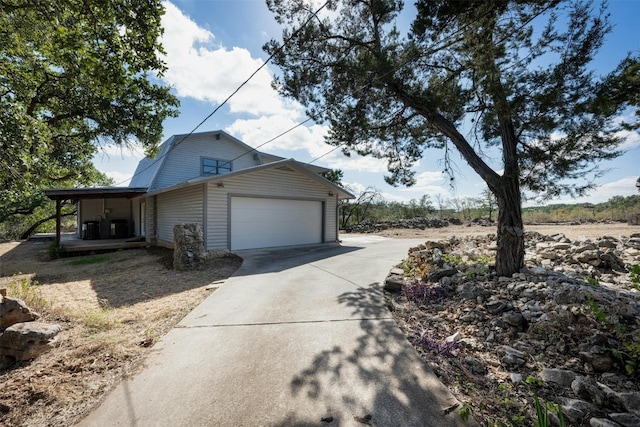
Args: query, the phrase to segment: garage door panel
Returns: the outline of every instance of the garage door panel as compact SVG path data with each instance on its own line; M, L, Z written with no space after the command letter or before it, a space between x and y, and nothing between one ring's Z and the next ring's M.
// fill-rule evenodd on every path
M318 201L240 197L231 197L231 249L233 250L318 243L322 242L322 203Z

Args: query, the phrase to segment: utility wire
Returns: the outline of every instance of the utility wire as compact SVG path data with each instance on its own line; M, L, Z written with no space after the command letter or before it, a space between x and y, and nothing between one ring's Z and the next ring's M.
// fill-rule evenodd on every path
M182 137L179 141L151 163L141 170L136 172L131 178L132 179L150 168L167 155L180 144L188 138L234 96L263 68L306 26L328 3L328 1L312 13L305 22L286 39L274 53L270 55L266 61L262 64L237 88L219 105L192 130L187 134ZM439 41L439 45L429 50L435 52L445 47L449 44L455 42L455 38L474 23L487 16L492 12L489 10L472 22L464 25L454 32ZM229 161L231 162L253 152L267 144L283 136L311 120L311 117L295 125L278 135L242 154ZM415 55L409 57L404 61L380 77L386 76L397 71L411 62L424 56L428 53L418 51ZM335 151L339 148L343 147L348 143L342 143L307 163L311 164ZM367 89L370 85L366 84L352 92L355 94ZM119 185L127 181L125 180L119 183Z
M234 96L261 70L274 58L276 54L280 52L289 41L293 39L311 20L315 18L320 11L328 5L328 0L314 12L309 17L306 21L285 40L276 51L269 56L266 61L262 64L242 83L220 104L196 126L187 134L185 135L175 144L151 163L141 170L136 172L130 179L132 179L150 168L163 158L167 156L174 149L188 138ZM115 185L123 184L127 180L124 180ZM286 134L288 131L279 136ZM266 143L259 145L262 146L266 144ZM292 130L299 126L295 126Z

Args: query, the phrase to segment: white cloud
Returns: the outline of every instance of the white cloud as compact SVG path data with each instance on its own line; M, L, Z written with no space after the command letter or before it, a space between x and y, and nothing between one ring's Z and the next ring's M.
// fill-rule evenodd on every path
M346 171L352 171L376 173L388 173L386 165L386 160L382 159L378 159L370 156L360 156L356 154L352 154L351 157L347 157L341 154L340 150L336 150L330 155L322 159L333 169L340 169Z
M125 173L117 171L105 171L104 173L110 178L114 179L114 185L118 187L124 187L128 186L132 177L132 173Z
M416 177L416 184L411 187L401 188L400 191L407 191L425 194L433 194L435 193L444 194L448 192L445 188L446 180L447 180L446 175L439 171L425 171L417 174Z
M616 133L616 137L617 136L626 140L621 144L620 149L625 150L629 150L635 148L640 147L640 133L635 131L623 130Z
M317 164L322 164L332 169L340 169L344 171L353 171L377 173L387 173L386 160L372 157L353 154L349 157L344 156L339 148L327 144L323 141L328 129L324 126L315 124L310 126L300 126L271 142L259 148L259 150L269 153L280 150L289 151L302 150L308 152L310 159L296 159L308 162L318 158ZM241 119L237 120L225 130L253 147L257 147L300 123L287 116L277 115L272 115L254 119Z
M343 184L347 190L354 194L356 197L364 192L368 187L358 182L343 182Z
M253 119L241 119L237 120L229 126L225 130L253 147L258 147L294 127L300 122L284 115L271 115ZM282 136L259 148L261 151L270 152L277 150L306 150L313 159L328 152L332 148L323 142L327 129L320 125L304 126L299 126Z
M163 2L166 12L162 19L163 32L162 43L166 53L165 59L168 69L161 78L174 88L179 97L188 97L214 104L220 104L230 95L264 63L262 59L252 57L248 50L238 47L227 48L215 43L215 36L207 30L200 27L174 5L169 2ZM266 67L258 72L242 89L229 100L228 105L232 113L246 113L255 115L266 114L298 114L297 108L292 108L291 103L284 102L271 87L272 76Z

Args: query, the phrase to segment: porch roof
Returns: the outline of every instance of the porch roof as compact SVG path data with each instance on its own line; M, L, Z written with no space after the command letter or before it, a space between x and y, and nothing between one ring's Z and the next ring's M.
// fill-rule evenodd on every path
M144 194L147 192L147 188L141 187L94 187L90 188L53 189L48 189L44 191L45 195L52 200L73 200L92 199L115 198L133 198Z

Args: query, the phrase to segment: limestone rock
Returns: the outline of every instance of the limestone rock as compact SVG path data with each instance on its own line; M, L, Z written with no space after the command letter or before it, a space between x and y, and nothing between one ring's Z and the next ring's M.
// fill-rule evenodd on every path
M619 393L617 397L627 411L637 416L640 416L640 392L631 392L627 393Z
M0 337L0 356L8 356L13 358L17 361L21 361L33 359L52 348L52 344L56 336L61 330L60 325L41 323L43 322L26 322L15 324L5 330Z
M196 268L201 265L206 258L206 254L204 244L203 231L199 224L180 224L174 226L174 256L173 265L176 270L183 270Z
M549 368L545 368L540 372L540 377L543 381L555 383L561 386L566 388L570 387L577 375L575 372L569 370L561 369Z
M599 405L603 404L605 397L604 391L600 388L595 380L591 377L577 376L572 383L571 387L576 396L589 402Z
M597 406L587 402L581 400L573 399L568 399L564 398L562 406L561 404L561 409L566 418L572 423L578 425L582 425L589 415L597 412Z
M0 303L0 332L17 323L26 322L30 322L38 319L41 316L29 308L22 300L9 297L3 297Z
M591 418L590 421L590 426L593 427L622 427L621 425L611 420L603 418Z
M640 418L632 414L628 413L613 413L609 414L609 418L616 422L620 425L624 427L640 427Z
M390 292L400 292L404 284L404 280L403 276L392 274L390 274L385 280L383 289Z
M447 267L449 268L442 268L435 271L431 273L427 276L427 281L432 282L436 282L442 278L445 277L449 277L454 275L458 272L456 268L452 267Z
M518 272L508 277L498 277L494 268L479 269L475 261L480 256L491 257L491 245L496 236L452 237L441 240L441 244L421 245L408 251L414 256L405 262L434 272L447 267L446 261L455 257L457 273L440 279L440 286L447 284L447 295L436 304L412 307L399 296L401 310L394 312L401 315L406 310L406 323L413 324L418 318L420 327L436 331L445 343L452 343L461 335L465 354L461 360L470 375L498 375L516 384L528 377L541 377L543 396L553 396L552 401L560 403L568 425L640 427L640 387L627 372L616 354L628 342L636 343L640 332L640 294L629 277L629 266L637 263L640 258L640 233L631 240L625 237L570 241L562 235L548 236L527 232L525 238L525 266ZM554 368L537 369L538 361L543 361ZM420 279L403 277L407 284ZM550 418L558 424L554 414L550 413Z

